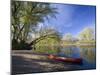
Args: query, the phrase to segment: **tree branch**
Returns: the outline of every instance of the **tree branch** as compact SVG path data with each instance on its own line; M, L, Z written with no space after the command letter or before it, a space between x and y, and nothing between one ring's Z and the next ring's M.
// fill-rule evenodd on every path
M46 35L40 36L40 37L32 41L29 45L32 45L37 43L45 38L47 38L51 36L52 35L54 34L48 34ZM52 38L54 37L53 35Z

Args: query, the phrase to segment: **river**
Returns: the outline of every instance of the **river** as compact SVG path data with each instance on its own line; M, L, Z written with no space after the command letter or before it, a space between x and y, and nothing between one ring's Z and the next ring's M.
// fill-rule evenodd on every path
M96 67L96 48L95 47L87 46L83 47L75 46L69 46L65 47L66 46L59 48L61 49L59 53L57 54L60 56L68 57L77 58L82 58L83 59L83 63L80 67L83 69L95 69Z

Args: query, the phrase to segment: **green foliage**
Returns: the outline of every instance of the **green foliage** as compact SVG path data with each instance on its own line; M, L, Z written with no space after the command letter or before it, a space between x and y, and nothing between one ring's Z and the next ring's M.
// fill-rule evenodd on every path
M18 40L18 39L21 40L23 39L24 41L24 36L26 39L28 35L27 35L30 31L31 29L29 28L31 28L38 25L38 23L44 22L45 18L49 18L50 16L56 14L54 13L58 13L54 10L57 8L52 8L51 9L50 4L46 3L29 2L17 1L12 1L12 25L13 29L12 27L12 32L15 32L12 34L16 35L12 37L15 38ZM26 38L25 36L26 34Z
M73 40L73 36L69 33L65 35L64 38L66 41L72 41Z
M60 43L56 40L51 38L48 38L44 39L37 43L36 45L41 46L51 46L58 45Z
M59 47L60 41L59 41L55 38L47 37L49 38L42 39L44 40L40 40L38 43L37 42L35 46L36 48L35 52L44 53L55 53L59 52L60 48Z
M94 32L92 28L87 28L83 29L83 30L79 35L79 39L85 41L90 41L95 39Z
M37 44L36 50L33 52L41 53L54 54L55 54L59 53L60 49L58 46L38 46Z
M45 20L49 20L49 17L54 17L55 19L55 14L57 13L56 8L50 7L52 6L48 3L31 2L22 1L12 1L11 4L12 4L11 9L12 14L11 15L11 19L12 23L11 28L12 35L12 43L15 43L11 45L14 47L16 47L14 46L19 47L16 45L20 45L22 42L23 41L24 41L23 45L27 46L25 44L27 40L28 36L29 38L29 33L34 34L35 34L35 30L38 29L35 27L37 27L39 23L43 23ZM19 43L17 43L14 41L13 40L15 40Z

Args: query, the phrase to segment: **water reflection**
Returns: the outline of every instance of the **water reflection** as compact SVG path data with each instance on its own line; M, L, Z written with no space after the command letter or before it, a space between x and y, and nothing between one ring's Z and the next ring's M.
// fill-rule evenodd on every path
M69 46L67 47L62 47L60 52L59 55L62 56L76 58L80 58L80 56L83 60L83 67L86 68L95 68L96 66L96 52L95 47L81 47L73 46Z
M80 47L80 53L81 57L89 63L95 63L96 57L95 52L96 54L95 47Z
M58 54L56 55L67 57L78 58L82 58L83 60L83 65L79 66L83 69L90 69L94 68L92 69L96 68L96 51L95 47L87 46L81 47L83 46L79 47L81 46L51 46L53 47L49 46L41 46L37 47L37 50L36 51L43 53L54 54Z
M78 48L74 46L69 46L67 47L63 47L61 48L61 52L58 54L61 56L70 57L74 57L75 58L80 57L79 48Z

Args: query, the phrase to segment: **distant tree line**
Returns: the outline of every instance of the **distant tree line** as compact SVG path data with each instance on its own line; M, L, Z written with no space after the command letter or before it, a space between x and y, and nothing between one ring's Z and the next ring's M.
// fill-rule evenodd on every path
M68 44L74 43L75 45L76 42L81 43L87 44L88 43L92 43L90 44L95 43L95 33L94 29L87 27L83 29L78 35L78 36L75 37L69 33L65 34L63 38L62 37L62 41L66 44L67 44L70 43Z

